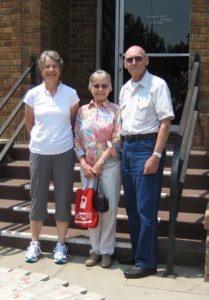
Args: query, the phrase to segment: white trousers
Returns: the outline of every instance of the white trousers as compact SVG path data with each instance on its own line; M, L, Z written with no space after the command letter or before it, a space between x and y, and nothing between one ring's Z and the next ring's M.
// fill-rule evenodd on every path
M101 181L102 190L105 195L109 200L109 210L104 213L99 213L99 222L97 227L88 229L89 233L90 241L91 246L90 253L96 253L101 255L106 254L112 255L114 253L116 236L116 219L119 199L120 197L121 180L120 169L120 162L116 162L113 166L109 166L102 170L100 183ZM81 177L82 187L86 187L87 180L81 170ZM96 182L94 182L89 185L88 183L88 187L94 187L95 189Z

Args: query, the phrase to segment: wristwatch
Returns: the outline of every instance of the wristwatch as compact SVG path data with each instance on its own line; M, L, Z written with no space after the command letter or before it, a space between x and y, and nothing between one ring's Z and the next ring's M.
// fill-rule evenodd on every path
M101 157L98 161L100 165L104 165L105 162Z
M160 159L162 156L163 155L159 152L154 151L152 155L152 156L156 156Z

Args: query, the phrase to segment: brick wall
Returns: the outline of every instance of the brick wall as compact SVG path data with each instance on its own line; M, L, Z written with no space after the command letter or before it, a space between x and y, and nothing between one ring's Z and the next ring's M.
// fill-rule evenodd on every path
M82 103L87 103L90 99L90 95L88 91L88 80L91 73L95 71L96 53L96 0L71 0L70 3L70 54L70 84L77 90Z
M41 3L40 29L41 41L41 45L40 49L42 53L42 51L48 49L52 49L58 51L64 61L64 67L62 77L63 83L69 84L70 71L69 64L70 41L69 39L70 33L69 35L70 29L70 2L72 1L66 0L42 0Z
M0 67L0 97L3 97L8 91L19 76L21 68L21 41L20 37L21 31L21 12L20 1L7 1L6 3L1 1L0 4ZM20 95L20 91L18 91L15 96L5 108L1 111L0 118L0 124L2 124L9 113L13 108L17 102L16 98Z
M0 97L4 97L14 84L19 78L22 73L30 63L30 55L39 51L40 40L39 25L39 8L40 6L39 1L33 0L28 1L14 0L0 1ZM27 79L24 84L18 89L8 103L1 112L0 120L0 124L2 124L11 111L20 100L22 95L24 95L30 81ZM5 136L11 136L11 134L15 129L23 117L24 115L23 109L14 119L9 129L5 132ZM32 21L36 18L36 22Z
M96 50L96 0L29 0L25 1L17 0L0 0L0 97L2 98L12 86L29 63L31 54L35 54L37 58L44 49L55 49L60 53L64 60L63 81L76 89L81 100L82 104L88 102L91 96L87 89L89 76L95 70ZM197 122L196 131L193 143L194 146L205 147L209 148L209 9L208 0L191 0L191 21L190 52L192 56L197 51L201 55L200 78L200 96L199 117ZM28 79L25 85L18 91L8 105L1 111L0 120L0 124L2 124L9 112L24 93L29 83ZM15 120L10 131L13 131L22 116ZM37 73L38 83L41 80L38 68ZM25 133L20 138L27 139Z
M26 0L28 1L9 0L0 2L0 88L0 97L5 96L29 64L31 55L35 54L38 59L41 52L46 49L53 49L59 51L64 60L65 64L63 74L63 81L69 83L69 33L70 13L68 0L62 0L62 6L59 0ZM22 86L21 86L1 112L0 121L0 125L2 124L11 111L27 90L30 84L30 78L27 78ZM24 115L23 109L16 117L7 131L5 132L4 137L10 136ZM19 140L28 140L27 132L24 129L19 137ZM37 67L37 84L41 81L39 69Z
M193 144L196 146L203 146L209 148L209 5L208 0L192 0L191 13L191 25L190 48L190 52L192 56L195 52L199 52L201 58L200 71L200 82L199 105L199 117L197 121L196 131Z

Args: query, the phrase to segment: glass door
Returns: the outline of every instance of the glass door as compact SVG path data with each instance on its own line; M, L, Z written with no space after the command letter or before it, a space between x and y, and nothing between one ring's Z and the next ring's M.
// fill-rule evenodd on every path
M100 57L97 60L97 67L101 67L111 74L114 89L110 99L117 103L120 89L123 83L130 78L128 73L123 67L123 53L132 45L139 45L143 47L150 58L149 71L165 79L169 86L171 91L174 107L178 107L179 111L175 113L180 116L183 103L187 89L189 57L190 0L116 0L98 0L97 28L99 28L100 32L97 37L97 54L100 53Z

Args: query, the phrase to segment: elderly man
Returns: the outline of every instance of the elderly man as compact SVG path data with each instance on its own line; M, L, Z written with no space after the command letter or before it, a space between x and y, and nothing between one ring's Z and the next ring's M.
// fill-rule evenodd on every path
M122 88L120 94L120 103L122 123L122 129L121 133L123 142L122 149L122 176L124 191L126 211L127 211L130 233L132 248L132 256L119 259L122 264L135 264L132 267L124 271L125 278L139 278L157 273L157 249L158 233L157 229L158 225L157 218L159 206L162 185L164 162L165 164L165 146L169 133L171 121L174 116L170 94L167 84L163 79L151 74L146 70L149 63L149 59L143 48L136 46L132 46L125 52L124 61L124 66L130 74L131 78Z

